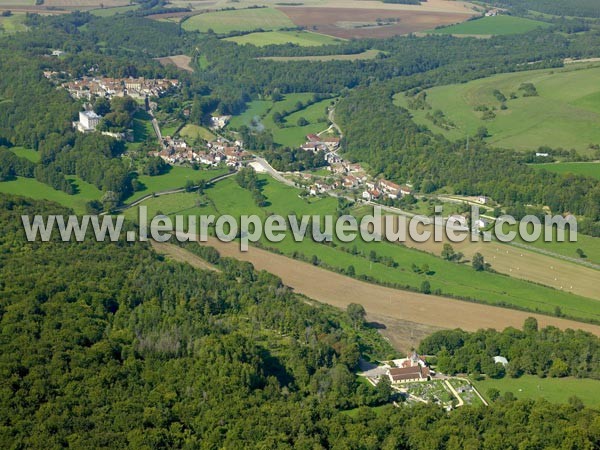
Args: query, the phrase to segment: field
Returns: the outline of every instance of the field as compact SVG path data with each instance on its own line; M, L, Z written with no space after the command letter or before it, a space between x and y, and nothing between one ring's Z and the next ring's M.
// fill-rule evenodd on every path
M392 283L419 289L423 281L429 281L433 290L438 289L444 294L467 296L489 304L510 305L535 311L554 312L555 307L560 307L563 313L575 317L600 319L598 301L580 296L551 289L506 276L483 272L475 272L470 266L446 262L433 255L390 243L366 243L356 239L351 245L335 241L335 246L325 245L308 240L296 244L288 235L281 243L270 243L264 239L263 244L276 249L287 256L299 251L309 259L315 254L328 267L345 269L352 264L357 275L364 275L373 277L381 282ZM287 214L291 212L298 214L325 214L334 212L336 201L332 198L304 200L298 197L296 189L279 184L266 177L261 177L264 183L263 192L268 200L269 205L262 209L255 206L249 191L242 189L231 179L222 181L205 193L208 198L206 206L196 210L195 213L228 214L239 216L243 214L258 214L264 216L270 213ZM159 199L151 199L146 203L150 209L155 201L161 202L160 210L166 215L191 208L189 194L179 194ZM355 245L359 253L368 254L373 249L379 257L391 257L399 266L391 267L379 262L371 262L366 256L350 254L350 250ZM428 274L419 273L410 268L414 264L419 267L428 266ZM292 266L297 263L300 276L304 270L304 263L289 261ZM427 297L406 292L405 296ZM372 312L384 314L373 308ZM190 195L195 202L197 196ZM317 299L313 294L306 294ZM331 278L336 274L330 273Z
M252 247L248 252L241 252L237 243L223 243L214 238L209 238L208 244L216 248L222 255L251 262L257 270L265 270L282 278L283 282L296 292L321 302L344 309L351 303L358 303L364 305L370 321L372 312L377 316L377 320L385 325L388 319L408 321L440 328L460 328L473 331L483 328L502 329L509 326L520 328L527 317L536 317L541 326L553 325L563 329L570 328L586 330L600 336L600 326L474 303L460 301L432 295L427 295L392 289L363 282L302 262Z
M376 58L381 52L377 50L371 49L360 53L353 54L328 55L285 57L262 57L258 59L261 59L275 61L329 61L340 60L344 61L363 60L368 60Z
M463 253L466 261L470 261L475 253L481 253L497 272L516 278L548 286L555 289L593 299L600 300L600 292L597 288L597 282L600 272L594 269L532 251L506 244L495 242L471 242L468 238L461 243L427 241L421 243L408 240L404 245L440 256L444 243L450 243L455 251ZM598 253L594 251L600 246L600 239L596 239L587 247L584 242L570 243L554 243L552 249L548 247L553 243L533 245L533 247L552 251L560 248L569 257L578 258L575 249L580 247L586 249L589 254L587 260L593 262ZM431 231L433 227L426 227ZM588 237L589 240L595 239Z
M550 26L548 23L517 17L502 15L487 17L469 21L459 24L427 31L425 33L459 35L482 36L504 35L515 34L528 32L537 28Z
M10 150L18 156L21 157L25 158L35 163L36 163L40 161L40 154L36 151L34 150L21 147L11 147Z
M230 128L237 129L242 126L251 126L253 121L258 123L268 112L273 105L273 102L268 100L253 100L247 105L247 109L242 114L232 117L228 125Z
M338 7L279 7L278 9L290 17L295 24L321 33L346 39L357 38L382 38L411 33L434 28L441 25L448 25L461 22L472 16L472 12L465 8L460 12L451 12L434 11L420 7L408 9L396 9L386 8L381 4L373 2L363 2L370 3L372 9L356 8L353 2L344 2Z
M182 28L187 31L196 31L207 32L210 28L216 33L224 34L234 31L251 31L260 29L267 30L274 30L289 27L294 27L293 23L286 15L275 9L269 8L252 8L254 9L233 10L212 12L196 15L189 18L182 22Z
M341 40L316 33L301 31L271 31L267 32L258 32L224 39L241 45L248 44L257 46L278 45L291 43L300 46L318 46L336 44Z
M174 65L178 68L192 73L194 69L191 65L191 57L184 55L174 55L169 57L157 58L157 59L163 66Z
M584 154L592 154L589 144L600 144L600 129L597 125L600 120L600 86L598 82L600 67L584 68L580 66L571 66L563 69L531 71L498 75L463 84L437 87L427 90L427 101L432 110L410 110L416 121L429 127L437 133L442 133L452 139L463 138L468 134L474 135L479 127L485 126L489 133L488 142L496 146L521 150L533 150L545 144L553 148L575 149ZM454 125L449 131L433 124L426 116L429 111L441 110ZM525 97L520 89L523 83L532 83L537 90L538 96ZM409 100L401 93L395 96L396 104L407 108ZM501 110L501 102L493 95L496 89L506 98L506 110ZM495 117L484 121L484 113L474 109L489 108ZM514 93L517 98L511 100L510 95Z
M80 10L100 8L102 4L104 8L109 8L127 6L130 4L130 0L44 0L43 6L69 10Z
M68 177L77 188L79 192L74 195L69 195L62 191L55 190L55 189L34 179L24 178L18 178L12 181L0 182L0 192L25 196L29 198L50 200L71 208L78 214L82 214L86 212L85 204L91 200L100 199L102 194L96 187L74 176Z
M506 377L502 379L487 379L483 381L474 381L473 383L484 397L488 397L486 393L490 388L497 388L501 393L512 392L518 399L534 399L543 398L551 402L558 403L567 403L570 397L576 396L584 402L587 406L596 408L600 407L600 380L568 378L541 378L531 375L525 375L516 379Z
M0 17L0 34L4 33L8 34L28 30L24 23L25 19L25 13L12 13L12 15L8 17Z
M581 175L595 178L600 181L600 163L594 162L596 163L561 163L539 164L531 165L536 169L540 170L542 169L553 172L562 174L571 173L569 174Z
M148 139L155 139L156 137L151 121L152 117L144 111L138 111L134 114L133 127L133 136L134 138L132 143L127 143L127 149L136 149L144 142Z
M220 175L226 173L226 169L204 170L195 170L189 167L173 166L169 172L165 174L156 176L139 175L137 179L146 187L142 190L134 193L124 202L128 203L132 202L139 198L151 193L172 189L185 187L188 180L196 181L203 180L207 180Z
M323 131L328 127L326 109L333 99L327 99L319 101L292 113L296 108L298 102L305 104L313 99L313 93L299 93L295 94L288 94L279 102L260 100L250 102L246 111L241 115L232 117L229 127L234 129L244 125L256 129L265 128L272 131L275 142L284 146L295 147L300 145L306 141L306 135ZM276 111L282 114L288 112L283 121L284 127L278 127L273 120L273 115ZM308 125L298 126L298 121L301 117L307 120Z
M216 137L211 131L206 128L197 125L191 124L186 124L179 132L180 135L189 139L195 139L199 137L204 140L209 141L214 140Z

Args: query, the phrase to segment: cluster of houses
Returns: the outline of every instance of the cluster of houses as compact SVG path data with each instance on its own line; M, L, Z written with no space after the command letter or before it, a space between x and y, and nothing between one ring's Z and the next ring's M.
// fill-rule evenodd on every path
M326 153L333 152L339 147L340 139L339 137L332 137L330 136L324 137L314 134L310 134L306 136L307 140L305 143L300 146L300 148L306 151L310 151L316 153L319 151L323 151Z
M194 148L181 139L176 139L168 136L163 138L160 151L154 153L154 156L158 156L168 163L172 164L193 163L197 163L209 166L216 166L223 163L231 167L239 167L247 160L252 159L252 155L243 149L243 143L240 141L231 142L224 138L220 137L213 141L208 143L204 149Z
M143 77L134 78L83 77L83 78L63 83L62 87L66 89L73 98L90 100L96 97L102 97L111 98L114 96L121 97L126 95L136 98L159 97L165 94L172 89L178 87L178 80L172 79L148 79Z

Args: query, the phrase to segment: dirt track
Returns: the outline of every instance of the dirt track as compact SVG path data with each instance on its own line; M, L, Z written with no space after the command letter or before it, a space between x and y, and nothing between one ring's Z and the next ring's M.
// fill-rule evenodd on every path
M577 328L589 331L600 336L600 326L563 319L435 296L396 290L359 281L308 264L252 247L248 252L241 252L238 245L223 243L211 237L208 244L214 247L224 256L232 257L253 263L256 269L270 272L280 277L284 283L296 291L316 300L344 309L350 303L361 303L373 318L386 324L386 318L411 322L437 328L461 328L472 331L482 328L502 329L509 326L520 328L527 317L536 317L540 326L553 325L562 329Z

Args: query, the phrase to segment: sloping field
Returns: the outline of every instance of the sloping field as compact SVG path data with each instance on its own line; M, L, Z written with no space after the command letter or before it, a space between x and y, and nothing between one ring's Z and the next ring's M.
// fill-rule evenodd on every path
M257 270L265 270L282 278L283 282L297 292L321 302L345 309L349 303L358 303L363 305L368 313L443 328L460 328L471 331L483 328L503 329L509 326L520 328L527 317L535 317L541 326L553 325L563 329L569 328L586 330L600 336L600 326L576 322L568 320L461 301L430 295L407 292L370 284L350 278L295 260L252 247L246 252L241 252L237 243L222 243L215 238L210 238L208 244L216 248L222 255L251 262Z
M462 35L482 35L487 36L516 34L528 32L541 27L547 27L551 24L534 20L512 16L500 15L501 16L485 17L469 21L459 24L433 30L428 30L427 32L435 34Z
M248 34L224 39L241 45L248 44L260 47L270 45L295 44L299 46L315 46L330 45L340 43L340 40L321 34L303 31L273 31L269 32L261 32Z
M14 13L8 17L0 17L0 34L4 33L9 34L21 31L26 31L28 27L24 24L25 18L25 13Z
M293 23L284 13L272 8L253 8L247 9L219 11L200 14L190 17L182 22L182 28L187 31L196 31L207 32L210 28L216 33L228 33L234 31L251 31L259 29L268 30L274 30L287 27L294 27Z
M170 65L174 65L178 68L189 72L193 72L193 68L190 63L191 63L191 57L184 55L174 55L168 57L156 58L160 63L161 65L165 66Z
M567 174L567 173L586 176L595 178L600 181L600 163L596 162L584 163L571 162L573 163L561 163L539 164L532 165L535 169L542 170L542 169L553 172L563 174Z
M378 8L368 9L353 8L349 5L345 7L279 7L278 9L290 17L296 25L308 28L321 33L347 39L354 38L381 38L411 33L434 28L441 25L448 25L461 22L472 16L470 12L458 13L453 13L416 10L394 10L379 8L379 4L373 3Z
M589 144L600 144L600 82L600 67L582 69L572 66L563 69L539 70L497 75L463 84L436 87L428 90L426 100L432 110L410 110L416 122L427 126L437 133L442 133L452 139L464 138L468 134L474 135L479 127L486 127L490 136L486 141L497 146L522 150L533 150L545 145L555 148L575 149L584 154L593 154ZM454 126L449 130L438 127L426 117L427 113L440 109ZM521 86L527 83L532 83L537 92L537 96L525 96ZM397 105L408 107L408 99L401 92L395 98ZM507 99L502 102L493 94L497 90ZM489 109L493 114L486 117L481 108ZM503 102L507 109L500 109Z

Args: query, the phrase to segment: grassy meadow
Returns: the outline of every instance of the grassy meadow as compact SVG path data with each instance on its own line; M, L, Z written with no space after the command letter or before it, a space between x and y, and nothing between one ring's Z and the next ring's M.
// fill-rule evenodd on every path
M587 406L596 408L600 407L600 380L570 378L542 378L531 375L523 375L521 378L515 378L505 377L501 379L486 379L482 381L473 381L473 383L482 395L487 398L487 391L492 388L498 389L502 394L506 392L511 392L519 399L537 399L541 398L554 403L567 403L570 397L575 396L582 400Z
M260 47L270 45L293 44L305 47L338 44L342 40L317 33L302 31L271 31L267 32L258 32L224 39L241 45L248 44Z
M11 34L16 32L25 31L27 30L27 26L24 24L25 20L25 13L13 12L11 16L5 17L0 16L0 35L5 34Z
M545 144L553 148L577 149L581 154L593 154L588 145L600 143L600 90L600 67L572 67L561 69L547 69L497 75L463 84L437 87L427 90L427 103L431 106L431 110L410 110L416 122L427 126L435 132L444 134L451 139L464 138L467 134L474 135L480 126L486 127L489 133L488 142L496 146L521 150L533 150ZM448 130L437 126L426 117L426 113L441 110L455 126ZM539 96L525 97L519 88L525 83L533 83ZM493 111L495 118L484 120L482 112L475 110L483 106ZM408 100L402 92L395 96L396 105L408 107ZM493 93L496 89L506 97L506 110L501 109L502 104ZM511 99L511 94L518 98Z
M126 204L132 202L139 198L151 193L172 189L185 187L188 180L194 181L207 180L226 173L228 169L195 170L190 167L172 166L168 173L156 176L140 175L136 178L145 186L145 189L133 193L130 197L125 200Z
M36 151L32 149L28 149L23 147L11 147L10 150L18 156L21 157L25 158L35 163L39 162L40 160L40 154Z
M182 28L187 31L195 31L206 32L211 29L216 33L223 34L235 31L272 30L295 27L291 19L281 12L272 8L253 8L246 9L219 11L205 13L192 16L182 22Z
M309 93L286 94L282 101L275 102L264 100L256 100L249 103L246 111L240 115L232 117L229 127L235 129L245 125L253 128L262 127L272 131L275 142L284 146L297 147L306 141L306 135L319 132L325 130L328 126L326 109L333 99L325 99L304 107L298 111L294 111L298 102L305 104L312 100L314 94ZM279 127L273 120L273 114L277 112L284 115L283 127ZM309 124L300 127L297 121L303 117Z
M566 173L591 177L600 180L600 163L594 162L585 163L571 162L563 162L565 163L560 163L538 164L532 165L535 169L544 170L561 174L568 174Z
M523 18L504 15L489 17L484 17L477 19L446 27L426 31L425 33L453 35L486 36L505 35L525 33L541 27L547 27L551 25L549 23Z
M102 194L96 187L74 176L69 176L68 178L76 187L78 191L75 195L69 195L62 191L56 190L49 186L34 179L20 177L10 181L0 182L0 192L5 193L25 196L35 199L41 199L53 201L67 207L71 208L78 214L84 214L86 211L86 203L91 200L100 199Z
M211 131L206 128L197 125L191 124L186 124L179 132L180 136L193 140L199 137L204 140L209 141L214 140L216 137Z

